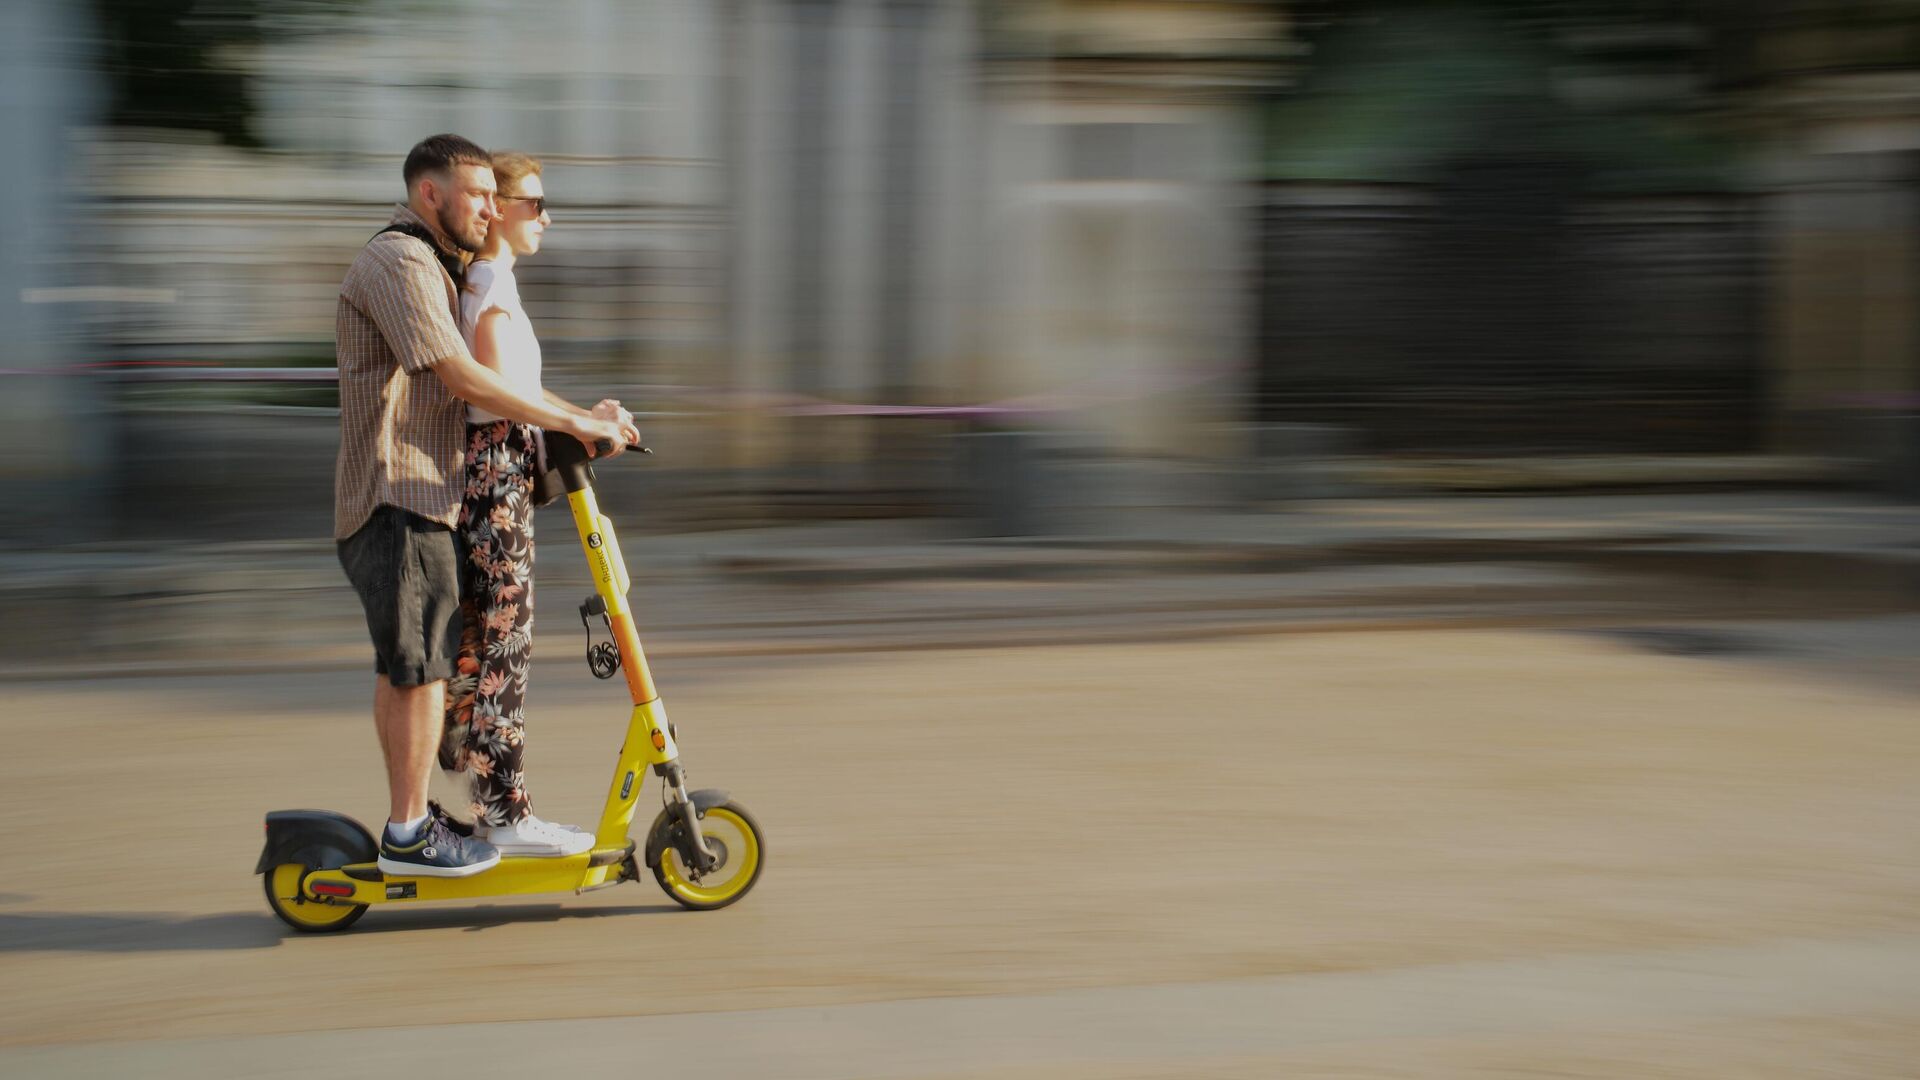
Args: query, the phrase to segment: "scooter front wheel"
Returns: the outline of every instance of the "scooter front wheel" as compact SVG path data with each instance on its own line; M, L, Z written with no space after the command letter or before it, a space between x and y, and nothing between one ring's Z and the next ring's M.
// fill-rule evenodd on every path
M366 912L367 904L327 904L303 897L301 886L309 868L299 863L284 863L273 867L263 875L267 900L274 914L295 930L311 933L337 932L347 929Z
M683 849L684 826L673 811L667 811L654 825L659 842L648 844L656 852L651 869L658 884L674 901L692 910L711 910L725 907L741 899L757 882L766 858L758 824L743 806L731 801L708 808L700 819L701 831L710 848L719 858L719 864L705 873L694 872Z

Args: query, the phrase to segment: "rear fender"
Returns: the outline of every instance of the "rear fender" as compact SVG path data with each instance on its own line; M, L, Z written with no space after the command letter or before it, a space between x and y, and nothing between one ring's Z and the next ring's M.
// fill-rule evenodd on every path
M317 868L329 868L376 860L379 848L373 836L356 820L336 812L320 810L284 810L269 812L266 817L266 841L254 873L261 874L282 863L297 862Z

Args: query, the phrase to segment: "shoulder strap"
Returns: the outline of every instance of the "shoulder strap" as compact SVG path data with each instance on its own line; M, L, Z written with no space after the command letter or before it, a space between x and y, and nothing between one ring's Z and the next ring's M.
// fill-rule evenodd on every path
M465 268L460 259L446 254L441 248L435 237L426 229L410 222L396 222L389 225L375 234L374 238L392 232L401 233L425 243L446 270L458 289L464 285Z

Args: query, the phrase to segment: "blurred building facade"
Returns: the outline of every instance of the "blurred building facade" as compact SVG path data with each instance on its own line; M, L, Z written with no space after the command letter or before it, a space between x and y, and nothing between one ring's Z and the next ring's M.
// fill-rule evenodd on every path
M1104 453L1214 453L1245 389L1246 278L1255 256L1242 225L1250 95L1275 77L1288 47L1284 15L1270 3L983 3L976 0L570 0L540 7L476 0L390 7L260 2L248 33L221 52L245 77L253 107L245 139L134 124L94 128L79 142L89 246L77 261L123 301L88 309L86 355L111 361L323 365L330 356L333 293L345 265L399 197L398 162L415 138L443 129L542 155L557 224L521 275L556 375L646 404L673 430L683 458L739 469L837 461L908 486L945 475L944 439L979 424L1073 430Z
M1828 451L1849 439L1852 419L1910 408L1915 391L1920 53L1911 3L1566 4L1177 0L564 0L536 7L491 0L388 5L253 0L242 32L195 54L244 78L249 116L158 128L142 122L98 54L172 5L100 0L92 64L82 11L49 2L12 6L10 95L59 106L16 120L49 147L37 200L65 226L59 241L13 259L8 311L48 370L93 359L324 365L330 358L333 291L348 260L400 196L399 159L419 136L444 129L543 155L557 226L522 276L558 376L652 406L695 459L729 469L831 460L886 469L969 424L1070 430L1104 454L1225 459L1255 453L1249 423L1332 425L1365 452L1461 454ZM80 437L28 435L31 420L97 407L56 380L15 380L13 441L67 450L13 461L38 476L105 467ZM66 286L67 307L14 302ZM963 422L928 413L933 406L973 406Z
M125 308L101 327L102 340L116 355L262 363L331 358L333 293L355 251L405 196L398 169L408 147L427 133L455 130L489 146L524 149L543 156L557 221L551 250L523 270L550 350L624 361L647 349L664 353L670 370L681 349L713 349L718 310L720 155L714 109L721 8L697 3L629 4L576 0L539 7L476 2L355 8L311 23L273 21L233 59L248 75L258 149L145 129L120 129L90 140L86 175L103 244L98 260L121 286L173 288L176 302L159 308Z

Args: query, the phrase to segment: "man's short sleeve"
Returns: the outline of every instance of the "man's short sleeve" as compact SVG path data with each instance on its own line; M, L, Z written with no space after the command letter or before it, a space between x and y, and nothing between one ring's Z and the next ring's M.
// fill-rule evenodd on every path
M347 297L373 321L404 372L412 375L431 368L448 357L469 355L450 308L446 272L422 242L405 239L371 243L366 251L375 259L374 272L361 280L357 295Z

